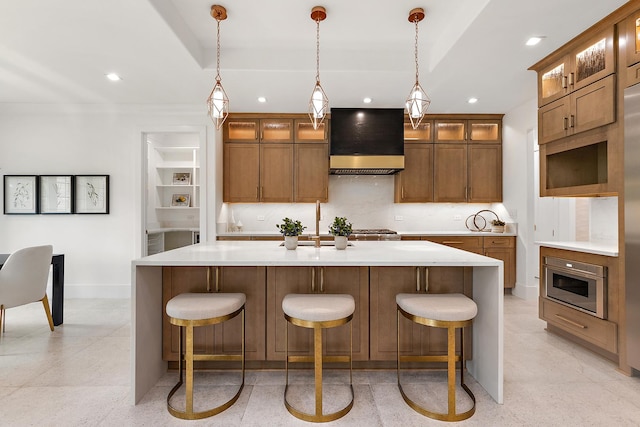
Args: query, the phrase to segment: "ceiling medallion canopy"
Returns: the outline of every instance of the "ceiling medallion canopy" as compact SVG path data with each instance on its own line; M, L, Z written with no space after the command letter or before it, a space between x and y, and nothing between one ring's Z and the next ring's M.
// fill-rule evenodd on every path
M327 115L329 103L328 99L320 83L319 72L319 59L320 61L319 46L320 22L326 18L326 11L324 7L320 6L312 7L310 18L316 22L316 81L309 103L309 116L313 125L314 129L317 129Z
M415 84L411 90L406 102L406 110L411 122L413 129L417 128L424 116L431 102L428 96L421 86L419 82L418 44L418 23L423 20L425 16L424 9L420 8L415 8L410 11L408 19L411 22L415 24L415 47L414 51L415 63Z
M220 68L220 22L227 18L227 13L225 7L218 5L212 5L210 13L217 23L217 34L216 39L217 43L216 52L216 61L217 67L216 82L207 100L208 114L214 123L217 129L220 129L223 123L227 117L229 112L229 100L221 83Z

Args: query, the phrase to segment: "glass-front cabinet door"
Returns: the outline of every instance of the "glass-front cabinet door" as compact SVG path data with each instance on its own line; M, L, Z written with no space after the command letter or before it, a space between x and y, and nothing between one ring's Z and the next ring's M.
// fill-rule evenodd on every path
M626 52L627 66L631 66L639 62L640 62L640 10L639 10L627 18L626 25Z
M501 121L497 120L468 120L469 134L469 138L470 142L484 142L497 143L501 142Z
M613 27L596 35L574 50L572 58L573 68L572 72L569 76L569 83L572 91L583 87L615 72Z
M410 122L404 122L404 137L405 143L415 142L417 143L432 142L433 138L432 131L433 125L432 121L428 120L422 120L415 130Z
M435 136L434 137L435 142L443 142L447 143L456 142L466 142L467 137L466 134L467 130L466 128L467 120L435 120L434 125Z

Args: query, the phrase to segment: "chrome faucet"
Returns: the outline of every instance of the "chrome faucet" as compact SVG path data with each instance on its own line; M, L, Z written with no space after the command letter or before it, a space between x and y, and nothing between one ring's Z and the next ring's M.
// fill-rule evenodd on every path
M316 227L315 235L311 238L315 240L315 247L318 248L321 246L320 242L319 225L321 213L320 208L320 200L316 200L316 219L315 223Z

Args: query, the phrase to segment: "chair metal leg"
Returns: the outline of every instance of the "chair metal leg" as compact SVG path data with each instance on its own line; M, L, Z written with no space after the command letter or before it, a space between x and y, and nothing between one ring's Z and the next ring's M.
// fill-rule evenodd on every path
M49 323L50 330L54 332L54 325L52 316L49 304L47 295L45 294L41 301L42 301L43 307Z

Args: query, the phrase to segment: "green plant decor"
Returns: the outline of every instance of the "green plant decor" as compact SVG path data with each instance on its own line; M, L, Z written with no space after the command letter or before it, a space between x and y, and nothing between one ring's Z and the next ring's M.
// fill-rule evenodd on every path
M501 220L497 219L491 221L491 224L495 226L504 226L505 224L505 222Z
M346 217L335 217L334 221L329 227L329 234L336 236L344 236L348 237L352 232L352 223L348 222Z
M299 220L293 220L289 218L284 218L282 224L275 224L281 234L284 236L298 236L302 234L303 230L307 228L306 226L303 226Z

